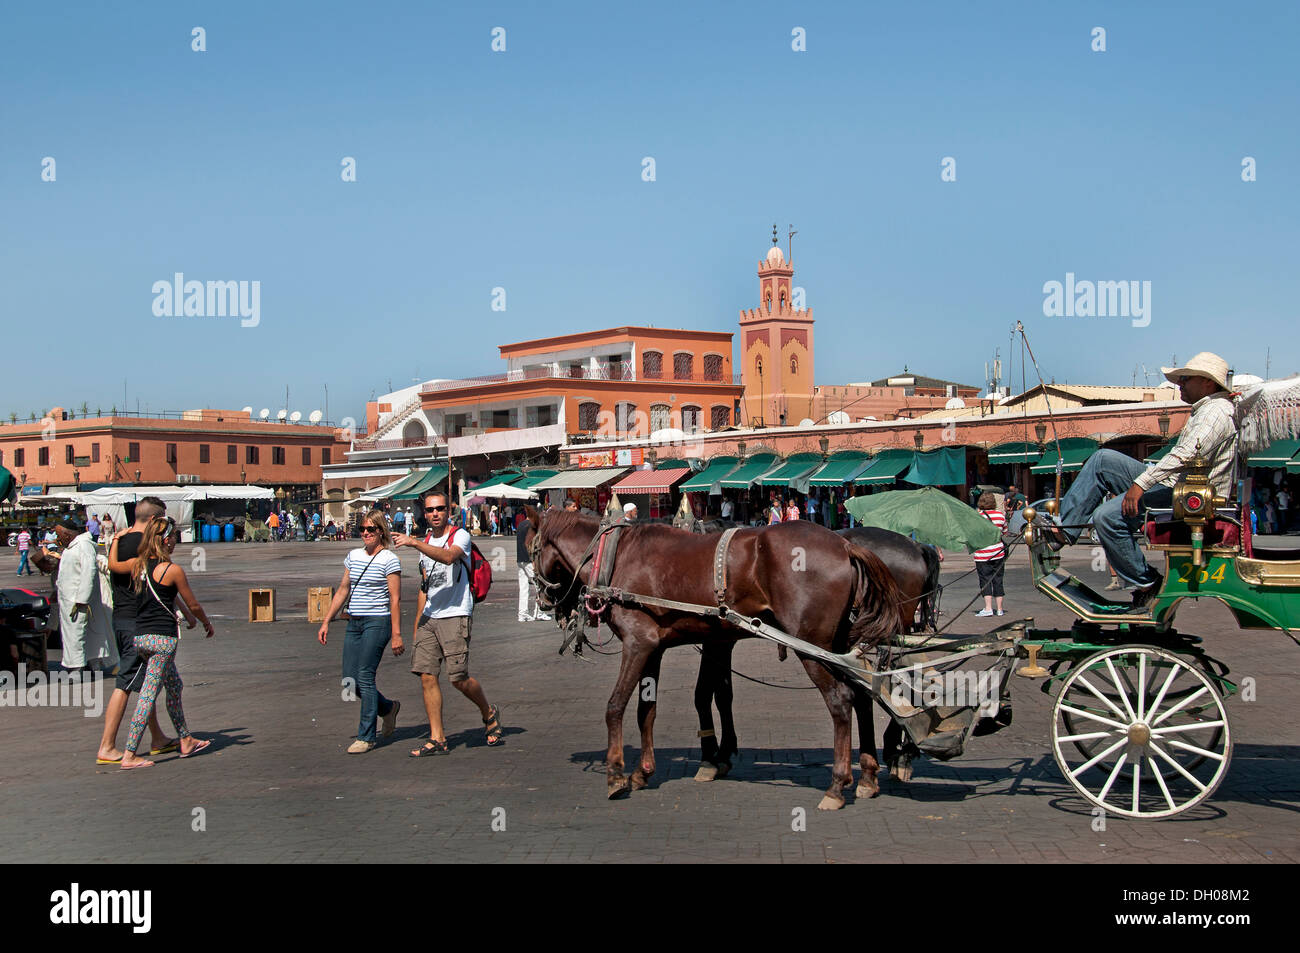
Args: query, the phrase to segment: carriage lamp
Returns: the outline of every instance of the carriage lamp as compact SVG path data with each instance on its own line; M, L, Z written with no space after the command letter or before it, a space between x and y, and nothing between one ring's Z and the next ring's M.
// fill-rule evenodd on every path
M1160 434L1162 438L1167 438L1169 434L1170 424L1171 418L1167 411L1161 413L1158 418L1158 426Z
M1215 515L1216 506L1227 501L1215 497L1209 478L1209 462L1201 456L1198 443L1195 456L1182 477L1174 488L1173 501L1173 514L1176 519L1180 519L1189 526L1192 549L1192 565L1199 568L1205 565L1204 547L1206 522ZM1194 588L1196 577L1194 573L1189 582Z
M737 452L739 461L743 461L745 456L746 446L746 441L742 440L737 440Z
M1040 422L1035 425L1035 433L1040 450L1045 443L1047 428L1045 423Z

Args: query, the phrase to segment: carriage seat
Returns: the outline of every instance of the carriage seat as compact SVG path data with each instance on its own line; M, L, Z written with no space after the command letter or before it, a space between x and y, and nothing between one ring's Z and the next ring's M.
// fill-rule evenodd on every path
M1190 527L1183 520L1174 519L1172 508L1148 509L1143 531L1152 546L1191 546ZM1208 547L1238 547L1241 543L1241 529L1234 523L1216 515L1206 522L1204 545Z

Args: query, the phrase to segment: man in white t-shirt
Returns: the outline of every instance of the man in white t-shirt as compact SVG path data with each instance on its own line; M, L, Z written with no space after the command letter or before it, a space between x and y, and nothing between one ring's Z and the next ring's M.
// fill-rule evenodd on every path
M504 739L498 708L489 704L481 684L467 672L473 605L473 595L470 586L470 555L472 543L467 531L448 524L448 501L443 493L428 493L422 502L429 531L424 540L399 534L394 537L395 546L413 546L421 555L420 564L422 588L417 600L417 624L415 633L412 671L420 677L424 701L430 724L430 740L411 752L413 758L449 753L442 718L442 697L438 681L444 662L452 685L478 707L485 727L487 745L495 746Z

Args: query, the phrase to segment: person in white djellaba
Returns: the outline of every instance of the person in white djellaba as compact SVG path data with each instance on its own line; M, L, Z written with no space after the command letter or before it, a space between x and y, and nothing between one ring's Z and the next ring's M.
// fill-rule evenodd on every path
M79 671L94 667L110 669L119 661L112 623L111 594L107 593L101 579L100 560L104 560L104 572L107 566L105 558L98 554L95 542L89 532L83 532L69 522L57 525L55 532L61 549L56 587L58 595L61 637L63 645L62 665L65 669Z

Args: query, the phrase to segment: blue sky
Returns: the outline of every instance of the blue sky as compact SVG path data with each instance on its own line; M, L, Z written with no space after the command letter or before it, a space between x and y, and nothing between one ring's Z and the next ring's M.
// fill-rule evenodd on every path
M9 359L0 412L26 414L53 404L122 405L161 408L268 406L321 407L328 384L330 417L359 416L369 395L419 379L497 372L499 343L628 323L734 331L739 310L757 304L756 267L775 223L795 226L795 276L817 318L816 380L827 384L869 380L902 368L974 384L1016 320L1024 320L1045 375L1074 382L1121 383L1202 349L1217 350L1240 370L1261 373L1270 346L1273 375L1300 370L1296 328L1300 93L1292 46L1300 30L1300 6L1288 3L974 3L412 4L151 3L6 6L0 17L0 279ZM190 279L261 281L261 324L244 329L236 318L155 317L152 284L181 271ZM1151 324L1135 328L1127 317L1045 318L1043 282L1076 279L1151 281ZM357 182L340 181L342 157L357 159ZM1258 181L1242 182L1242 157L1255 157ZM943 157L956 159L956 182L939 180ZM205 28L207 52L191 51L192 27ZM495 286L507 289L507 311L490 310ZM43 157L56 159L56 182L41 181ZM506 28L506 52L490 49L495 26ZM805 28L807 52L791 50L793 28ZM152 348L164 360L142 369L136 356ZM1106 29L1106 52L1090 49L1096 26ZM641 180L644 156L655 158L656 181Z

